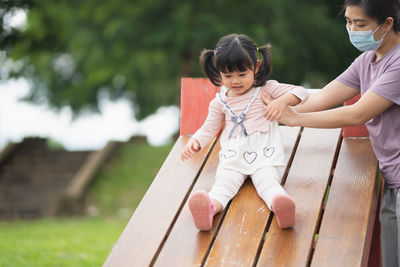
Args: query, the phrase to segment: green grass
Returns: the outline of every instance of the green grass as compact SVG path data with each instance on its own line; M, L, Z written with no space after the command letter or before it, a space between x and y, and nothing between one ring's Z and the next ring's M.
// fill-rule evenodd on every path
M120 220L112 220L101 218L81 218L77 219L67 218L61 219L43 219L32 221L0 222L0 266L8 266L12 267L17 266L36 266L40 267L51 266L101 266L104 262L113 245L127 222Z
M125 143L102 170L88 190L89 200L93 212L97 216L89 217L40 219L31 221L0 222L0 267L38 266L42 267L51 266L102 266L109 253L123 230L137 205L154 178L173 145L158 147L152 147L145 143Z

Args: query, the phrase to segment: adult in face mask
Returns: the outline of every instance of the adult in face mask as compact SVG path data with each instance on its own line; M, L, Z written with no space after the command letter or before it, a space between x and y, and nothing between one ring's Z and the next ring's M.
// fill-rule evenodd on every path
M383 266L400 266L400 190L400 48L400 0L345 0L344 6L346 25L350 41L356 48L364 52L338 77L327 85L319 92L310 96L306 102L293 108L288 108L280 115L265 113L267 119L277 119L288 126L300 126L318 128L334 128L366 124L374 151L379 162L379 166L385 181L380 213L382 253ZM361 99L353 105L333 108L358 94L361 93ZM264 102L268 104L274 103L267 95L263 95Z

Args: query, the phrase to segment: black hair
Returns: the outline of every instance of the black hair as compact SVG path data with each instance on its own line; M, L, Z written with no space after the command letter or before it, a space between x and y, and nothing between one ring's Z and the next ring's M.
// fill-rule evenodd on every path
M392 17L394 21L393 28L396 33L400 31L400 0L344 0L344 9L349 6L359 6L363 8L367 16L368 16L377 20L379 24L383 24L388 17Z
M257 51L263 56L258 70L255 74L254 86L260 86L264 85L271 71L271 58L269 50L271 46L268 44L258 48L251 38L246 35L240 34L230 34L221 38L217 44L215 50L209 50L205 49L201 52L200 61L201 66L204 73L214 85L221 86L222 79L219 72L227 73L237 71L241 72L250 69L255 71L257 63L258 57Z

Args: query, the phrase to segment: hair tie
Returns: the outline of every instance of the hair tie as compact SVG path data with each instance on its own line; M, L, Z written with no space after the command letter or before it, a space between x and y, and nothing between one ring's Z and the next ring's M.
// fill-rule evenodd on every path
M216 56L216 50L213 50L214 54L215 58Z

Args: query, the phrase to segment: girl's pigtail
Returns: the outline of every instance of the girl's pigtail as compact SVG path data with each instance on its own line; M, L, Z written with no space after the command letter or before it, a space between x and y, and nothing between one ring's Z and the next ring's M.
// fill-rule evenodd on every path
M272 68L271 56L270 53L271 46L269 43L257 49L260 54L261 52L262 58L258 71L255 75L255 85L256 87L265 85L266 82L271 72Z
M215 65L215 54L214 50L209 50L205 49L201 51L200 60L200 64L202 69L204 73L215 86L221 86L221 79L220 74Z

